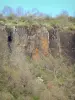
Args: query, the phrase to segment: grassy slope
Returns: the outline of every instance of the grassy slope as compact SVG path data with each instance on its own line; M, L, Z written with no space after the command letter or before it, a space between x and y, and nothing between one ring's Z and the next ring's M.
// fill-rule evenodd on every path
M74 100L75 96L75 78L74 80L75 76L74 69L75 71L75 65L70 65L69 67L67 59L63 58L54 58L50 55L51 56L45 57L43 56L38 62L36 61L31 60L28 58L24 65L19 68L18 66L14 67L13 66L11 67L8 65L2 66L0 72L0 100Z

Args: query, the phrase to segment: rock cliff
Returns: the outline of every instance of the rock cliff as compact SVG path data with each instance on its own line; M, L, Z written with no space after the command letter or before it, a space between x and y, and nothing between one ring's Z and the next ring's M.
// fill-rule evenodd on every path
M69 57L74 60L75 56L75 31L71 30L73 31L65 30L60 30L57 26L55 29L55 27L51 29L47 29L47 27L39 25L40 26L36 25L33 25L28 27L26 26L14 26L10 28L9 27L4 25L0 25L0 56L2 61L0 61L1 65L3 60L10 59L11 62L16 61L15 65L16 64L19 64L19 61L22 60L22 64L20 65L22 65L24 61L25 63L26 56L30 56L31 58L35 60L39 59L42 54L46 56L48 56L50 52L53 56L59 56L63 54Z

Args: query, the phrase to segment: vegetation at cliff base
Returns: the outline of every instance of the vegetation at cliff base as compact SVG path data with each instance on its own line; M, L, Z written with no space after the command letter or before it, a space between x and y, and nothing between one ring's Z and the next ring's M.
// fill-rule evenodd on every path
M25 63L23 63L23 66L16 66L16 67L8 65L4 64L6 65L0 67L0 100L74 100L75 98L75 69L75 65L68 65L69 63L67 59L62 57L61 58L53 58L51 55L47 57L44 57L37 62L32 60L27 57L27 59Z

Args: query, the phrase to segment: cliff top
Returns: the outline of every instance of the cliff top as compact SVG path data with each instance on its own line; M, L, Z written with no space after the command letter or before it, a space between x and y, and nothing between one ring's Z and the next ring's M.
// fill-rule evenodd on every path
M26 26L31 27L33 25L40 26L44 26L50 29L51 28L58 27L62 29L75 30L75 17L73 17L66 15L62 15L58 16L55 18L54 18L47 16L44 17L40 16L42 17L28 16L23 16L19 17L12 15L8 16L4 17L6 16L0 17L0 24L6 25L9 26Z

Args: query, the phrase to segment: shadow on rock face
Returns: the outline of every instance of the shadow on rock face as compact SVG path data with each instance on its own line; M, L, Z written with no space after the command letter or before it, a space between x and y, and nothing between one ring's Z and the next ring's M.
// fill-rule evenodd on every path
M68 31L64 31L60 33L60 40L61 44L62 54L69 58L72 63L74 63L75 61L75 32L71 31L70 32Z
M72 39L72 43L71 47L72 49L72 55L75 60L75 34L73 34Z
M7 30L8 38L7 39L9 51L11 54L12 50L12 43L13 37L13 33L11 29L7 29L6 32Z
M16 33L14 30L14 33L12 28L6 28L7 36L7 41L8 47L10 54L12 51L12 55L13 53L16 55L13 57L16 57L15 59L17 59L17 52L18 54L21 54L27 56L27 55L34 59L38 59L40 58L40 54L44 54L46 57L48 54L50 49L50 53L54 56L54 55L58 55L60 52L61 49L61 54L62 54L71 58L72 62L75 58L75 34L74 34L75 32L71 31L61 31L60 33L59 29L55 28L51 29L48 31L46 27L38 27L32 26L34 27L16 27L16 31L17 29ZM15 51L16 51L16 53L14 52Z

